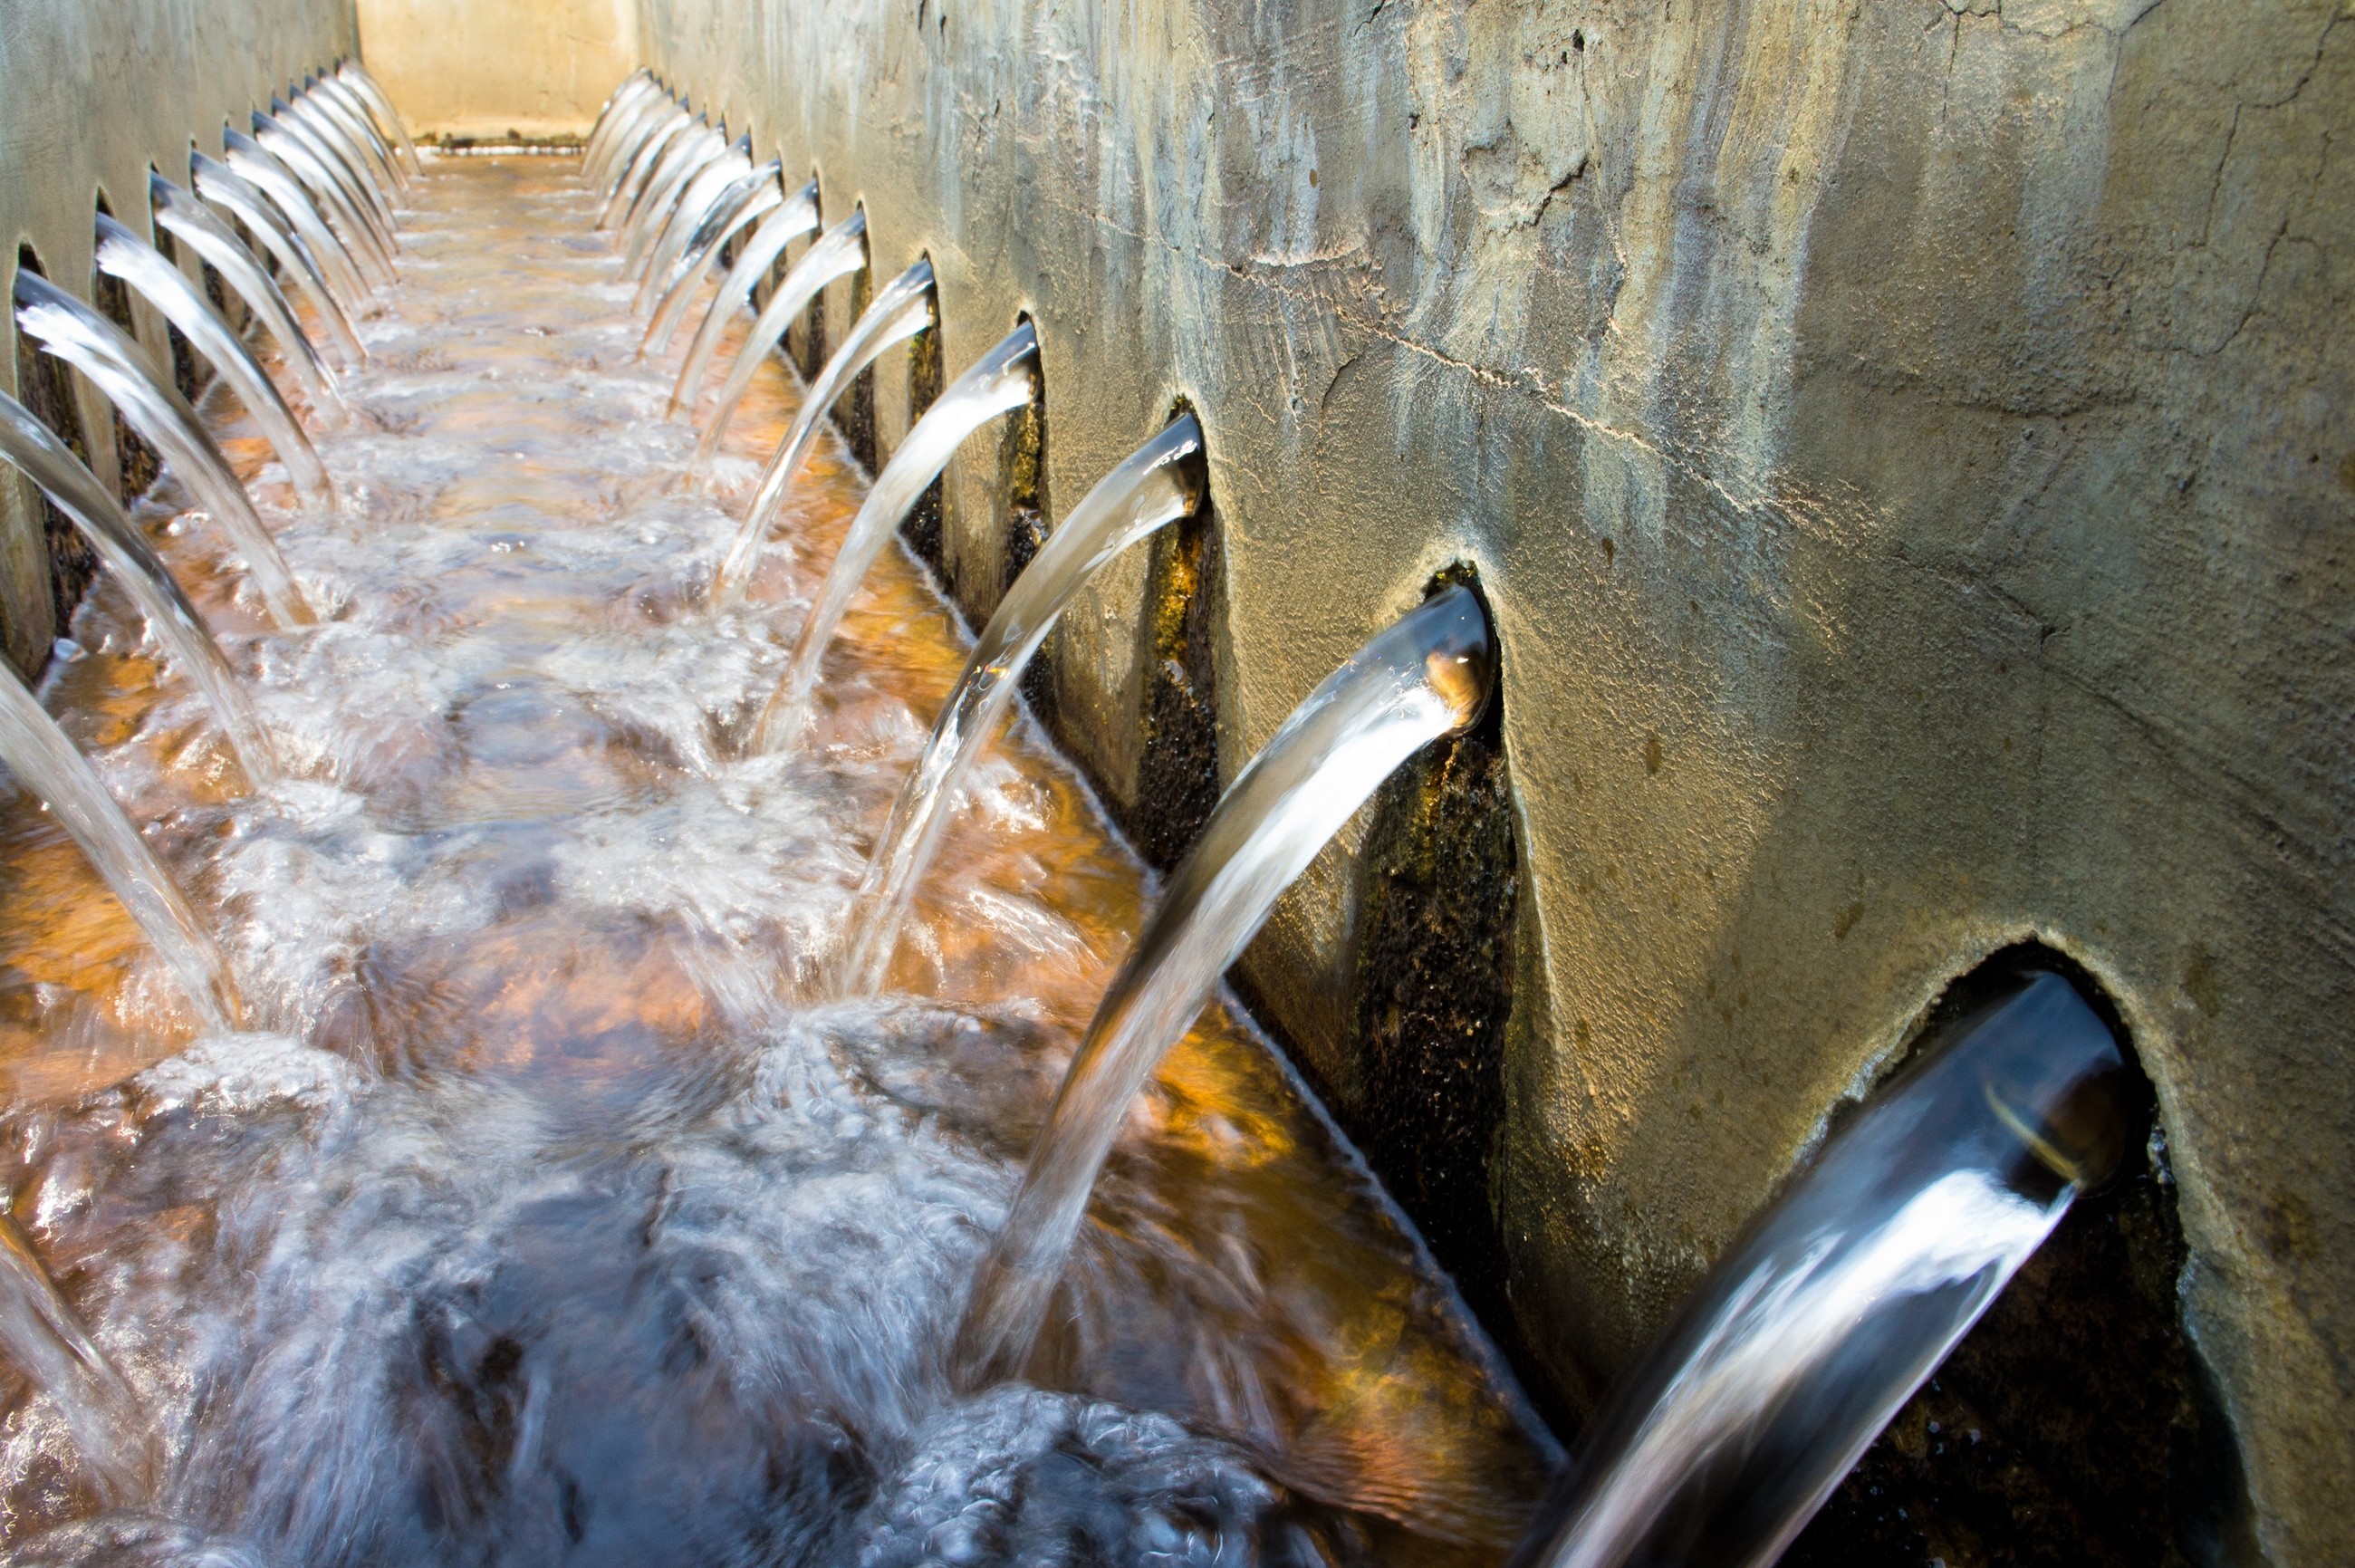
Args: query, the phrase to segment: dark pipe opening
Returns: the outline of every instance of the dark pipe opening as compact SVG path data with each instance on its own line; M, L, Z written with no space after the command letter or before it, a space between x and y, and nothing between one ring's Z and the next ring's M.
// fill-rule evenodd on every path
M910 340L908 352L906 428L911 430L941 393L944 383L943 328L936 310L931 325ZM903 520L900 532L911 549L929 568L937 582L944 587L950 581L945 564L943 531L943 478L935 476Z
M21 332L16 337L17 397L87 466L91 455L68 367L59 359L39 351ZM54 637L67 636L74 611L95 575L98 564L95 554L72 522L29 482L18 480L22 491L35 499L41 510L43 543L47 551ZM18 270L48 276L31 246L21 245L17 259Z
M1045 462L1046 429L1041 371L1035 355L1030 367L1028 400L1007 416L1000 430L994 531L1000 542L1001 557L992 600L1002 597L1036 556L1048 536ZM1017 325L1033 321L1029 312L1018 313Z
M119 498L127 507L151 486L162 470L161 458L127 421L119 410L112 411L112 425L117 457ZM91 302L104 315L135 341L138 336L129 288L123 281L92 268ZM115 215L102 192L96 200L96 210L110 217Z
M1328 1097L1337 1117L1506 1353L1526 1373L1530 1363L1514 1325L1506 1288L1505 1251L1491 1193L1503 1115L1506 1032L1513 1004L1520 880L1510 775L1504 743L1505 695L1499 682L1478 722L1462 735L1434 742L1408 762L1378 791L1359 865L1347 1018L1355 1080ZM1437 574L1426 592L1458 584L1481 592L1476 569L1457 563Z
M1121 823L1142 857L1165 872L1183 859L1215 807L1222 784L1219 763L1215 635L1220 617L1223 567L1218 516L1205 473L1193 516L1161 530L1150 541L1141 655L1145 677L1139 709L1141 737L1135 796ZM1181 399L1171 409L1170 419L1192 411Z
M814 380L823 368L829 353L830 336L827 298L836 285L831 283L817 293L800 319L788 328L785 338L788 351L805 383ZM849 304L845 324L854 323L871 295L873 265L871 236L862 245L862 265L849 276ZM786 258L780 257L774 278L782 280L786 265ZM854 211L863 210L863 202L854 205ZM838 427L843 417L838 411L835 417Z
M833 422L857 463L870 477L879 472L875 397L875 368L871 365L852 378L833 408ZM849 277L849 302L845 320L846 336L871 304L877 283L871 247L865 265Z
M2181 1319L2179 1293L2187 1257L2164 1141L2147 1080L2137 1074L2132 1139L2116 1177L2083 1197L1930 1381L1905 1405L1784 1557L1787 1568L1944 1562L1951 1568L2204 1568L2255 1560L2242 1456L2213 1382ZM2129 1049L2131 1040L2102 987L2066 956L2035 943L2002 951L1950 987L1916 1038L1927 1042L2031 968L2064 974Z

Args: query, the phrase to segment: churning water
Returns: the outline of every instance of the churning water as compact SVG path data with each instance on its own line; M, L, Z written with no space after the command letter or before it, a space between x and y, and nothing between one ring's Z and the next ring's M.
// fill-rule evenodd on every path
M371 357L340 377L353 418L311 435L339 492L333 515L307 510L255 425L212 419L321 624L281 630L215 520L149 499L141 515L249 683L284 773L257 794L120 587L101 578L46 696L228 954L256 1033L199 1036L179 988L50 817L22 799L1 816L0 1068L10 1077L13 1212L152 1424L156 1482L144 1503L86 1465L59 1403L0 1373L0 1526L16 1562L346 1564L1491 1561L1515 1540L1553 1458L1410 1235L1262 1043L1213 1008L1134 1105L1020 1381L959 1392L948 1356L968 1291L1078 1036L1138 931L1147 883L1070 774L1023 731L970 777L879 997L827 1002L865 860L964 656L951 618L902 556L888 551L844 618L804 743L767 756L741 746L861 496L858 478L826 443L790 496L741 610L703 599L794 400L770 360L700 486L684 485L695 433L662 418L677 365L637 358L631 283L569 163L479 158L428 165L402 217L401 283L354 323Z

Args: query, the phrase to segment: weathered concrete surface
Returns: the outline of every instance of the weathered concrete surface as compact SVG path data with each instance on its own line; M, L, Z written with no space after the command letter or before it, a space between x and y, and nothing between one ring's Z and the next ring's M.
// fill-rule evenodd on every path
M939 272L951 372L1030 309L1043 337L1050 497L1065 508L1186 395L1209 428L1223 547L1222 764L1230 773L1310 687L1454 556L1476 560L1502 624L1525 892L1499 1197L1522 1325L1571 1394L1617 1368L1953 976L1996 946L2034 935L2077 956L2113 989L2157 1087L2191 1250L2183 1300L2248 1450L2265 1549L2282 1563L2345 1562L2355 1530L2355 647L2354 26L2339 0L1901 0L1654 5L1464 1L1059 6L1012 0L640 0L649 63L824 184L831 217L864 200L879 270L929 251ZM1249 962L1284 1026L1327 1081L1348 1081L1349 876L1337 855L1295 896ZM1092 767L1115 795L1127 786L1141 560L1070 617L1057 679ZM991 563L990 452L951 475L946 550ZM906 422L888 372L878 400L888 439Z
M1221 761L1230 773L1309 687L1453 558L1475 560L1503 627L1523 894L1498 1198L1520 1322L1571 1398L1612 1372L1957 971L2023 935L2072 952L2112 988L2158 1087L2190 1253L2183 1301L2247 1449L2266 1551L2284 1564L2344 1562L2355 1527L2355 314L2350 314L2355 16L2340 0L1883 0L1873 5L1349 4L1042 6L1025 0L641 0L492 6L369 1L371 61L429 129L533 133L584 124L631 49L825 183L831 217L864 199L885 272L928 251L940 272L951 371L1030 310L1045 340L1049 512L1068 507L1185 396L1209 429L1220 530ZM141 178L361 37L343 0L23 0L0 8L0 216L66 287L86 290L93 202L143 228ZM1323 861L1249 960L1279 1023L1329 1083L1352 1083L1353 877L1342 854ZM1055 680L1087 763L1115 795L1133 787L1143 551L1067 621ZM996 592L996 453L979 449L950 475L945 548L961 591L984 603ZM33 514L0 485L0 617L20 665L51 635ZM907 423L903 367L878 389L885 441Z
M612 88L639 61L632 0L357 0L362 46L370 69L400 109L413 135L498 140L567 135L585 132Z
M20 247L30 245L51 282L90 298L94 212L101 199L133 230L152 238L146 179L150 165L186 186L192 145L218 156L224 123L246 129L246 116L301 79L357 51L357 36L348 0L11 0L0 8L0 229L7 238L10 279ZM37 498L13 472L0 483L0 645L21 669L37 668L54 635ZM112 481L114 458L107 403L76 376L83 424L101 477ZM142 305L134 313L141 340L170 365L165 324ZM13 315L0 329L9 391L16 393Z

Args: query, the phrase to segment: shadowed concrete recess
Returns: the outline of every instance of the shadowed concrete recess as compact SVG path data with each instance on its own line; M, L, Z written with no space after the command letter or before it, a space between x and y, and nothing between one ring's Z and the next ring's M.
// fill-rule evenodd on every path
M137 235L154 239L146 191L150 166L186 187L191 146L218 156L224 123L245 131L248 115L302 78L357 51L357 36L346 0L16 0L0 10L0 225L10 245L8 266L28 246L51 282L84 299L91 298L93 214L101 201ZM27 483L11 470L0 483L0 632L8 656L27 672L40 667L56 635L40 507ZM69 382L93 469L111 485L119 480L110 407L80 376L59 368ZM131 303L137 336L167 367L173 361L165 324L143 301ZM12 317L0 329L7 345L7 389L21 398Z
M2185 1232L2176 1298L2248 1466L2256 1542L2281 1563L2344 1561L2355 1507L2355 932L2351 512L2355 513L2353 27L2339 5L2211 0L1628 6L1605 4L1059 6L992 0L845 6L770 0L641 0L645 60L698 106L822 182L829 222L864 202L880 276L928 253L940 277L943 363L961 366L1028 311L1043 343L1045 497L1068 506L1184 398L1208 430L1216 518L1210 622L1218 767L1229 777L1315 682L1453 561L1473 565L1500 625L1518 897L1488 1200L1523 1364L1572 1412L1626 1364L1701 1269L1978 959L2030 939L2077 960L2114 1000L2157 1093L2156 1163ZM1295 890L1238 978L1344 1115L1368 1067L1358 976L1360 830ZM1052 645L1055 727L1131 819L1158 656L1145 550L1071 612ZM1003 463L986 451L950 470L937 551L968 612L986 611L1004 581ZM872 398L882 452L909 423L904 358L892 357ZM837 287L825 326L837 342L857 290Z

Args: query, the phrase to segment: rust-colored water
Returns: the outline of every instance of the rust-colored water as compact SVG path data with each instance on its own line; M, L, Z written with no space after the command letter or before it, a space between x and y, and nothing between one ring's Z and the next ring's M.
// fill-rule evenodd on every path
M738 760L730 741L764 698L864 482L830 443L811 466L741 613L713 616L698 599L794 395L773 366L757 380L708 496L680 486L693 432L659 418L673 365L640 365L615 259L565 160L475 158L431 164L405 224L404 281L362 325L375 361L346 382L359 421L315 439L345 496L341 517L305 520L250 425L210 409L326 624L271 632L207 519L149 508L168 556L230 643L293 778L251 797L183 683L155 662L122 596L101 585L74 628L89 656L61 667L48 697L218 932L267 1034L203 1041L128 921L33 802L0 810L0 1069L9 1079L16 1213L157 1415L172 1466L155 1511L264 1562L790 1562L1496 1560L1515 1537L1550 1458L1444 1286L1263 1041L1215 1009L1176 1053L1132 1117L1025 1385L955 1398L939 1364L969 1279L1070 1050L1136 929L1148 883L1064 765L1022 731L982 771L877 1003L816 999L867 848L964 656L952 617L898 553L874 573L828 660L816 731L793 757ZM85 1515L90 1500L56 1412L16 1387L0 1435L0 1520L13 1541Z

